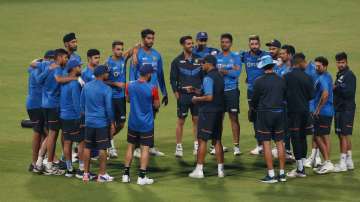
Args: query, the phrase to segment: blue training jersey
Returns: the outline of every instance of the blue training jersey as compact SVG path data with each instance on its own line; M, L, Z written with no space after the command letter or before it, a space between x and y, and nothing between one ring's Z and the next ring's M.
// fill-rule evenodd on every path
M42 85L38 82L36 78L36 74L37 72L35 68L29 67L28 70L29 75L28 80L28 93L26 101L26 108L29 109L36 109L41 108L42 100Z
M126 83L126 74L125 59L122 57L117 60L114 60L111 55L106 62L109 68L110 68L109 77L109 81L113 82L117 82ZM112 94L113 98L121 98L125 97L125 88L121 88L113 86L111 86L112 90Z
M128 129L138 132L144 132L142 133L153 131L154 127L154 119L153 104L154 100L158 100L159 99L157 87L147 82L136 80L131 82L127 84L126 89L126 95L128 96L130 103L130 109L128 125Z
M327 91L329 95L328 98L327 102L324 104L320 111L320 115L328 116L332 116L334 115L333 98L333 84L331 75L327 72L320 74L319 75L315 83L315 89L314 108L315 110L318 105L323 92L326 91Z
M80 119L80 103L81 87L78 81L71 81L62 85L61 85L60 106L60 118L65 120Z
M211 54L212 55L217 55L220 51L218 49L210 47L205 47L202 49L200 49L196 46L194 46L192 51L193 53L198 55L202 58L204 58L206 56Z
M94 73L93 69L92 69L87 66L86 68L82 70L81 77L84 82L87 83L95 79Z
M313 81L314 85L315 84L317 79L319 76L319 75L316 70L315 63L311 62L309 62L305 70L305 73L311 77ZM315 110L315 103L314 105L315 99L311 99L313 100L310 100L310 105L309 103L310 108L309 110L310 112L314 112ZM314 87L315 89L315 86Z
M112 106L112 91L110 87L102 81L98 80L94 80L85 84L85 85L81 93L80 108L82 113L85 114L85 127L98 128L108 127L113 120L114 122L114 116Z
M43 73L46 73L47 75L44 81L43 87L42 106L44 108L57 108L59 107L60 97L60 85L55 79L56 76L62 76L63 74L64 69L62 67L58 66L54 69L50 69L50 65L47 65Z
M143 66L145 64L151 64L153 67L154 72L152 74L150 82L153 85L160 88L161 91L163 96L167 96L166 84L165 84L163 68L163 64L161 56L155 49L151 48L150 47L150 52L146 52L143 48L139 48L137 55L138 63L136 66L131 62L129 75L130 79L128 80L133 81L137 80L140 76L139 68Z
M248 86L248 90L251 91L253 91L253 86L256 79L260 76L264 74L264 70L257 67L257 65L261 57L268 54L267 52L260 50L259 52L254 55L249 51L245 52L241 52L240 57L241 55L241 62L244 63L247 76L246 81Z
M228 74L224 75L224 91L226 91L233 90L238 88L238 80L240 76L242 66L240 56L238 52L231 52L227 55L225 56L222 51L221 53L220 53L216 56L217 60L217 68L219 69L223 69L228 71Z

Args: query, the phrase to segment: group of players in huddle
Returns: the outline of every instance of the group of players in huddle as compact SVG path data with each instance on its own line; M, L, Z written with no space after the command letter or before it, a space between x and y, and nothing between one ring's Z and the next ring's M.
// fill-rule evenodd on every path
M266 44L270 51L260 50L260 36L253 35L249 37L249 51L239 52L232 51L233 37L228 32L220 36L220 50L207 46L208 36L206 32L198 32L195 45L191 36L182 36L179 41L183 51L171 62L170 77L171 87L177 101L177 112L175 156L181 158L184 152L182 144L183 129L189 110L192 118L194 139L193 155L197 156L196 168L188 176L194 178L204 178L203 167L207 151L207 141L211 140L209 153L216 156L218 164L218 177L224 177L224 152L229 151L221 142L225 112L230 118L233 143L233 153L236 157L241 154L240 145L239 103L240 93L238 85L242 67L246 69L247 97L249 105L248 118L253 123L257 146L250 153L254 155L264 155L267 167L267 175L261 181L266 183L285 182L286 178L306 177L305 167L314 167L315 173L341 172L354 169L352 158L350 137L352 133L355 111L356 78L347 65L347 55L343 52L336 54L336 65L338 69L335 82L327 71L328 59L322 56L315 58L314 62L306 62L304 53L297 53L292 45L283 45L275 39ZM51 175L75 176L86 182L95 179L99 182L109 182L115 179L106 172L106 162L108 158L118 158L113 137L123 129L126 118L126 102L130 103L127 138L128 145L125 154L122 182L130 183L130 166L134 156L140 158L140 164L137 183L141 185L151 184L155 181L147 176L147 168L150 155L161 156L165 154L154 147L154 120L161 104L168 105L168 98L161 55L153 48L155 33L152 29L143 29L141 33L142 42L125 51L123 41L113 41L111 54L104 64L100 64L100 51L96 49L87 50L87 66L83 70L80 56L76 53L78 40L73 32L63 36L64 48L47 51L43 58L32 61L28 70L29 74L28 93L26 106L33 129L32 158L29 171ZM330 160L330 132L333 116L335 121L335 129L340 141L340 162L334 165ZM56 144L59 131L61 132L62 157L58 158L55 153ZM97 175L89 171L91 159L99 159L99 171ZM296 162L296 168L285 174L285 163L286 159ZM307 158L307 146L306 135L313 135L311 155ZM279 158L280 172L276 177L271 157ZM127 64L129 64L129 82L127 82ZM74 161L78 161L78 170L73 167ZM272 150L271 140L275 141L275 146ZM321 163L320 152L325 160ZM161 102L158 90L162 93Z

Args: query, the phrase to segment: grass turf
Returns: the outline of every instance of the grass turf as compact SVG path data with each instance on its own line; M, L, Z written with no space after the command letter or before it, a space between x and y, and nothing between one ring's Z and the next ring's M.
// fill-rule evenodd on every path
M181 50L178 40L181 35L190 34L195 35L197 31L207 31L210 36L210 45L218 47L218 36L225 31L234 34L234 50L247 49L247 36L255 33L260 35L263 43L274 38L295 45L298 51L303 51L309 59L319 55L324 55L330 59L329 71L335 76L334 53L345 50L349 53L349 62L355 74L359 75L360 53L358 48L360 29L354 22L360 17L358 1L323 0L313 1L246 1L242 0L214 1L207 0L161 1L50 1L0 0L0 33L1 43L0 66L2 71L0 75L0 154L0 201L67 201L71 200L90 201L212 201L358 201L358 190L360 186L360 170L339 174L330 174L326 176L316 176L309 170L309 178L289 181L285 184L268 185L257 182L265 173L263 160L259 157L253 157L248 154L255 144L251 126L246 119L247 107L245 93L245 74L243 70L240 83L241 95L241 147L244 154L236 159L230 152L225 154L225 168L228 176L224 179L216 178L216 164L212 157L208 156L205 172L207 178L203 180L194 180L187 177L193 166L191 125L187 124L184 133L185 158L178 160L173 157L175 142L176 103L171 93L168 78L170 62ZM149 175L157 181L153 186L141 187L134 185L136 169L132 169L133 183L126 185L120 183L123 154L126 144L124 131L115 139L120 151L120 158L109 162L109 173L118 178L115 183L107 184L92 183L85 185L80 181L63 177L38 176L28 173L26 169L30 161L31 144L31 130L21 129L18 122L27 116L24 106L27 88L27 64L34 58L42 56L45 50L62 47L62 35L72 31L78 33L79 43L79 53L85 62L86 49L97 48L102 51L102 62L110 53L112 40L119 39L124 40L127 48L139 41L140 30L149 27L156 31L155 48L162 53L167 84L170 96L170 105L161 109L156 121L156 144L168 156L151 159ZM353 143L353 154L356 168L360 166L360 152L357 148L360 143L359 134L359 125L355 124ZM338 140L332 131L332 160L338 161ZM226 120L223 140L226 146L231 146L231 136L228 119ZM360 113L356 113L356 124ZM139 164L135 160L133 167ZM291 169L293 165L288 165L287 169Z

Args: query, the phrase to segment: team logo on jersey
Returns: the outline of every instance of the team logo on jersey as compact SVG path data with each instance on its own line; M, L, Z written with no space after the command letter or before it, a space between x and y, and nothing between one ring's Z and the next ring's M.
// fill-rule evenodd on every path
M114 77L118 77L119 76L119 72L115 72L113 73Z
M183 64L186 63L186 62L187 61L183 60L178 61Z
M153 61L157 61L157 57L155 56L152 57Z

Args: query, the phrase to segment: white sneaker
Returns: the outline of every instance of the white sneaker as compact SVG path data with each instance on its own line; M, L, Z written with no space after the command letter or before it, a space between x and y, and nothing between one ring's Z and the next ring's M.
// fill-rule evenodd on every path
M115 178L111 176L106 173L103 175L99 175L97 179L97 182L112 182L114 179Z
M293 155L291 151L286 151L285 156L286 160L291 161L295 161L295 157Z
M136 148L134 151L133 156L137 158L140 158L141 156L141 152L140 148Z
M312 168L312 167L314 163L314 159L311 157L307 158L304 162L304 167L308 168Z
M199 179L204 178L204 175L202 170L196 169L188 175L190 176L188 177L195 178Z
M346 161L346 165L348 170L354 170L354 164L351 158L347 158Z
M138 185L149 185L154 183L154 180L149 178L146 176L144 178L138 177L137 182Z
M118 157L117 150L114 148L110 148L109 150L109 154L108 152L110 158L117 158Z
M215 155L216 152L214 147L211 147L210 150L210 152L208 152L212 155ZM228 148L224 146L223 145L223 150L224 154L226 152L228 152Z
M215 148L213 147L210 151L211 156L212 155L215 155L216 151L215 153Z
M176 147L175 156L179 158L183 157L183 149L182 145L177 145Z
M341 162L337 164L335 164L334 169L333 171L337 173L340 172L346 172L348 170L347 167L346 163L341 163Z
M151 155L158 156L164 156L165 154L164 153L159 151L157 148L153 147L152 149L151 147L149 151Z
M59 168L52 166L54 167L48 168L46 166L45 170L44 175L55 175L60 176L58 175L63 175L65 174L65 170L60 170Z
M334 168L334 166L331 161L325 161L323 165L318 169L315 172L318 174L325 174L333 172Z
M272 156L275 158L278 158L278 152L277 147L274 147L271 152L272 152Z
M125 183L130 183L130 176L128 175L122 175L122 182Z
M306 174L303 172L298 171L297 169L294 169L292 170L286 174L287 176L287 177L291 178L295 178L299 177L302 178L306 177Z
M228 148L225 146L223 146L223 150L224 154L226 152L228 152Z
M234 149L234 156L239 156L241 153L240 148L237 146L235 146Z
M257 146L252 150L251 149L250 154L255 155L260 155L261 154L263 149L261 148L263 147Z

